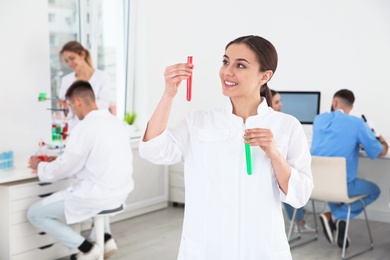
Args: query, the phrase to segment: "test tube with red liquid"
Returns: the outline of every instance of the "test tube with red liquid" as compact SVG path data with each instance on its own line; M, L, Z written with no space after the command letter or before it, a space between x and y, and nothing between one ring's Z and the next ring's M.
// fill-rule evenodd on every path
M187 101L191 101L192 93L192 74L187 80L187 90L186 99ZM192 64L193 58L193 56L188 56L187 58L187 62L188 64Z

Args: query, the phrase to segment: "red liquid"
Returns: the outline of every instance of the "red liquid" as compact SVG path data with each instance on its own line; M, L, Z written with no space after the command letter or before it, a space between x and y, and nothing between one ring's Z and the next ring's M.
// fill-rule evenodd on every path
M42 161L47 161L48 157L47 155L38 155L37 158L38 158Z
M42 161L47 161L48 160L48 156L46 155L40 155L36 156L38 158ZM32 170L32 173L37 174L37 170Z
M192 74L187 80L187 93L186 97L187 101L191 101L192 93ZM188 56L187 59L187 63L192 64L193 58L192 56Z

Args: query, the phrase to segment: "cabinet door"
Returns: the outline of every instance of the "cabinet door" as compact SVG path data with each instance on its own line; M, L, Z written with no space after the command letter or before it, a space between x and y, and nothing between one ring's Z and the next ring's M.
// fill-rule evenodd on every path
M53 193L66 188L70 185L72 179L68 179L52 183L41 183L37 180L30 180L6 184L4 188L7 190L9 205L8 209L9 219L9 243L8 247L10 251L11 259L53 259L65 256L71 253L66 247L58 243L55 239L35 228L27 219L27 212L30 205L43 198ZM80 224L76 224L71 226L76 232L80 232ZM35 254L38 258L31 257Z
M167 179L166 166L158 165L153 164L143 159L139 156L138 149L133 149L133 162L134 170L133 168L134 189L129 195L127 202L127 207L140 207L145 206L152 203L167 201L168 196L168 192L167 190L168 186Z

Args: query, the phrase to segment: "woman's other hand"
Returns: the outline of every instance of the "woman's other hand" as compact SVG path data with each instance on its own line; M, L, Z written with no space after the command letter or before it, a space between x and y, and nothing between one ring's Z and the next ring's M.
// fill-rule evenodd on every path
M279 152L276 146L276 145L272 131L270 129L260 128L254 128L252 129L246 129L245 132L244 139L245 143L249 143L252 146L259 146L266 154L271 160L279 156Z

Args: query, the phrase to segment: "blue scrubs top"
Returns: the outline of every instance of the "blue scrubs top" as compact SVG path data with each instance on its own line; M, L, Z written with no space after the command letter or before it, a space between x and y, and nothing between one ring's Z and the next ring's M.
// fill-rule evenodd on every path
M356 177L357 173L360 144L363 147L367 155L372 159L377 158L380 154L383 148L382 144L376 138L373 132L361 118L343 113L342 109L332 112L324 113L316 116L313 125L313 134L311 148L311 154L317 156L331 156L336 157L340 156L346 158L347 168L347 182L353 181Z

